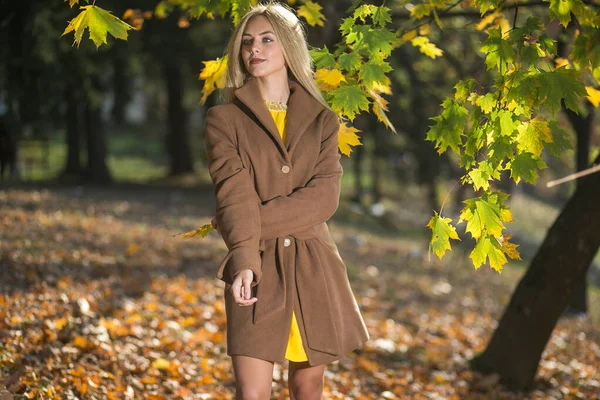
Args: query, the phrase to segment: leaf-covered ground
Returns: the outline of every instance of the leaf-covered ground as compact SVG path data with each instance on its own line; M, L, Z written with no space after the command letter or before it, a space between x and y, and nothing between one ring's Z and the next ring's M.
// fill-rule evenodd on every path
M209 188L195 190L118 186L111 188L14 188L0 191L0 399L231 399L234 385L230 361L225 352L225 319L222 293L224 285L214 277L217 264L226 252L222 240L213 233L204 239L183 240L172 236L209 222L213 214ZM485 267L475 272L464 254L458 247L442 261L427 257L424 226L429 216L427 211L401 208L382 221L388 229L373 228L381 223L352 212L344 202L330 226L348 270L372 339L365 348L326 368L325 399L591 399L600 393L600 337L598 322L587 318L562 318L543 356L534 390L526 394L510 393L497 384L496 376L479 376L468 369L468 360L484 348L523 269L510 265L501 276ZM287 365L275 365L273 399L287 399ZM598 314L597 295L593 293L591 314ZM400 229L390 234L390 224Z

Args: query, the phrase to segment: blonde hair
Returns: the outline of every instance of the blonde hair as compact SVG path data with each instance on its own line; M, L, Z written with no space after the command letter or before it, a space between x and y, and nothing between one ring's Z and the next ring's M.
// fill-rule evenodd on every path
M259 15L265 16L273 27L275 34L279 41L288 69L288 73L299 83L318 101L328 109L330 108L321 93L313 77L313 62L309 52L305 30L303 25L291 8L284 4L271 1L251 7L248 12L244 15L234 30L229 40L226 51L228 57L225 88L222 92L224 102L229 103L233 101L235 90L243 86L249 76L241 58L242 37L247 24L250 19Z

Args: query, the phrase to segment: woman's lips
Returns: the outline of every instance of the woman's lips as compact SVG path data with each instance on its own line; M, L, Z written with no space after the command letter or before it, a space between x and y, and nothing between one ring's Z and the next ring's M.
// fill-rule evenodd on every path
M254 59L250 61L250 64L257 64L261 63L265 61L264 59Z

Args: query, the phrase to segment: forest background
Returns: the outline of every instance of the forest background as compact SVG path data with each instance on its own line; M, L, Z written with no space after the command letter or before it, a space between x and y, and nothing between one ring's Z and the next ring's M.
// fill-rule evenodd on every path
M590 1L512 2L408 2L290 1L307 24L320 86L348 128L339 133L345 169L341 207L331 223L373 336L370 347L334 367L326 391L331 398L420 398L480 396L583 398L598 390L598 260L598 174L548 189L547 181L590 167L598 157L597 115L599 64L598 5ZM97 4L55 1L2 2L0 82L2 125L2 159L7 161L2 190L0 334L2 339L0 395L46 399L55 396L189 398L206 394L224 396L231 391L231 375L224 356L224 308L211 269L225 250L215 234L183 241L172 236L210 222L213 207L203 148L203 114L216 100L211 90L218 83L224 46L232 26L251 1L102 1ZM447 254L457 229L462 240ZM274 389L277 396L287 395L282 384ZM280 384L286 379L285 369L277 369Z

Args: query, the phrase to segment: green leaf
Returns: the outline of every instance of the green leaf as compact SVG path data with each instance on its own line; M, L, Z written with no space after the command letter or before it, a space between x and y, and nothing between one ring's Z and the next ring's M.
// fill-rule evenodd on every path
M572 69L562 67L553 71L547 72L540 72L537 77L540 87L540 96L544 99L546 107L554 114L560 107L561 101L564 97L566 107L577 113L578 109L579 99L584 96L587 96L587 92L583 83L578 78L578 72Z
M370 61L363 65L359 72L359 78L367 89L371 89L375 83L385 83L387 80L386 73L392 70L391 66L386 62L371 59Z
M368 111L369 107L369 102L363 90L358 85L343 85L331 92L332 98L332 110L337 113L341 113L345 115L352 121L356 114L360 113L360 110Z
M571 149L573 148L569 137L567 132L558 126L557 121L550 121L549 125L551 130L553 139L552 142L547 144L546 148L550 154L556 157L561 157L564 150Z
M354 50L359 51L363 49L372 55L379 56L384 58L390 55L393 49L393 44L396 40L396 37L394 33L386 29L378 28L373 28L369 26L364 26L360 25L354 27L353 32L346 37L347 44L351 44L354 43Z
M488 37L484 43L480 48L480 51L487 55L486 58L486 65L488 70L492 68L496 67L500 73L506 73L506 63L511 64L515 61L515 54L511 42L502 38L501 28L498 27L488 30Z
M498 110L498 116L497 120L499 124L500 130L500 135L510 137L518 126L518 122L513 119L514 113L504 110Z
M454 227L449 224L453 221L449 218L441 218L435 210L434 214L426 226L432 230L432 235L429 247L429 254L432 251L441 259L447 250L452 250L448 239L460 240Z
M476 81L472 78L468 78L470 79L461 80L454 86L455 92L454 98L457 102L461 102L466 101L469 94L474 88Z
M79 15L69 22L69 24L61 36L74 31L74 43L80 44L85 30L88 27L90 37L98 49L100 45L107 43L106 37L108 33L119 39L127 40L128 35L127 31L134 28L113 15L111 13L93 5L79 7L82 11Z
M476 169L471 170L468 174L473 181L474 187L476 191L482 188L487 191L489 188L489 179L500 179L500 172L494 169L491 164L487 161L481 161Z
M311 49L310 52L312 58L315 63L317 69L323 68L332 69L336 67L336 62L334 57L325 45L323 49L315 48L317 49Z
M492 10L497 9L501 1L499 0L474 0L474 1L475 6L479 9L482 17L488 10Z
M517 154L514 159L507 166L511 172L511 178L518 184L522 178L528 183L535 184L538 177L538 169L545 169L547 166L544 160L528 152Z
M373 22L383 28L387 23L391 23L392 19L390 11L391 11L390 8L383 6L379 6L381 7L375 7L377 8L373 15Z
M519 132L516 139L517 145L517 149L521 152L529 152L539 157L541 154L544 147L544 143L551 143L553 139L551 131L547 121L540 117L536 117L528 122L526 121L521 123L517 128Z
M360 69L362 64L361 63L362 59L358 53L354 51L348 53L344 53L339 56L338 60L340 69L344 70L348 72L352 72L356 71Z
M493 93L488 93L484 96L478 96L477 100L475 102L476 105L480 106L484 114L489 114L492 110L496 104L496 100Z
M489 258L490 267L500 273L503 271L503 265L507 263L507 260L501 245L496 238L488 234L486 234L479 239L475 247L471 253L470 257L476 270Z
M501 204L501 200L496 192L490 195L484 193L481 198L476 198L465 200L466 207L462 211L458 222L467 221L465 231L471 234L474 239L479 239L484 232L486 232L497 237L501 235L504 228L503 219L501 211L504 206Z
M355 25L355 19L351 17L346 17L348 18L344 18L342 24L341 24L339 29L344 36L346 36L352 32Z
M366 18L372 15L375 10L377 7L373 5L364 4L358 7L355 9L353 16L354 20L359 19L364 23L366 22Z
M322 7L319 4L309 0L307 0L297 9L297 14L305 19L310 26L324 26L325 17L321 12Z
M571 12L575 13L575 15L579 14L584 5L581 0L549 0L549 9L551 18L558 18L561 24L566 28L571 19Z
M430 118L437 123L431 127L427 134L426 140L435 141L435 147L438 151L438 155L444 153L448 147L460 155L460 149L459 147L462 143L461 137L463 134L467 119L469 114L466 108L449 98L447 98L442 105L444 109L441 115Z

